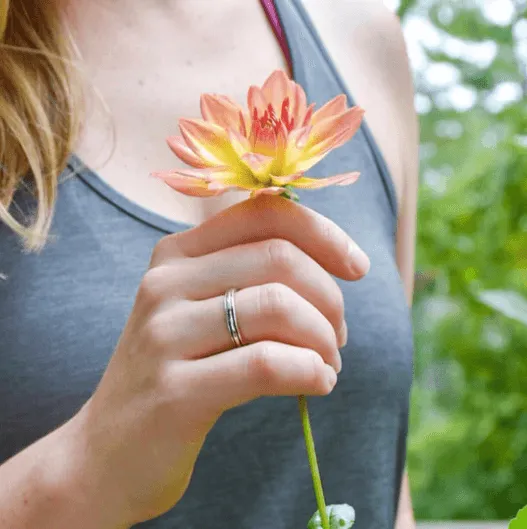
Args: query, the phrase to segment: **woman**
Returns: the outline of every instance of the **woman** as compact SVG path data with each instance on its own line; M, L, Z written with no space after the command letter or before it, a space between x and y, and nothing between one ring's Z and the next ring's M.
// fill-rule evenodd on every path
M171 527L287 529L303 527L316 508L294 395L332 395L309 402L327 503L350 503L356 508L358 529L373 528L413 527L404 465L412 350L409 310L412 289L417 163L417 130L409 71L399 23L379 2L327 2L291 0L252 2L179 0L135 3L118 0L55 2L12 0L1 7L0 113L2 221L0 236L0 333L2 337L0 363L0 519L4 527L74 528ZM178 117L199 116L198 96L202 91L224 93L241 102L249 84L259 84L276 68L288 69L318 107L349 87L349 104L359 103L366 111L366 122L354 138L316 165L319 176L359 169L362 178L351 187L299 192L302 206L275 196L248 201L244 191L201 200L176 193L146 176L153 170L175 166L163 139L174 133ZM234 287L237 319L243 343L234 348L224 317L225 292ZM48 241L41 252L22 252L19 234L30 249L42 247L52 206L55 211ZM95 93L101 95L110 112L101 112ZM81 55L82 71L71 58Z

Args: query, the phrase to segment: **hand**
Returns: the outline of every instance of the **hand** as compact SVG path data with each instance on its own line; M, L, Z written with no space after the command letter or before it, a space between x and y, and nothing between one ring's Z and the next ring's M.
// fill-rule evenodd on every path
M193 229L164 237L155 247L149 268L139 286L133 310L96 392L72 421L87 480L113 511L115 521L131 525L160 515L172 507L186 491L197 456L209 431L224 411L262 396L281 395L328 395L334 386L342 364L338 349L344 317L343 294L330 273L347 280L357 279L366 273L370 263L364 253L354 245L344 231L326 218L301 205L276 196L264 196L232 206ZM240 289L235 295L237 318L245 345L234 349L224 318L223 295L231 286ZM350 242L355 251L348 255Z

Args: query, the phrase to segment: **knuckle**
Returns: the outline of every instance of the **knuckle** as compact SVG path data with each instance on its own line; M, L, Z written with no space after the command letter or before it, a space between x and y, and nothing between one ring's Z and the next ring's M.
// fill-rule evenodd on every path
M324 378L325 366L324 360L322 358L316 351L311 351L309 357L310 355L310 360L306 369L306 383L309 387L318 388L325 388L326 382Z
M167 252L167 245L168 247L167 237L165 236L158 241L154 247L151 257L151 266L159 263Z
M294 305L294 300L295 292L289 287L281 283L268 283L259 288L258 304L260 316L268 319L284 321L292 314L292 305Z
M249 376L254 383L260 390L261 393L265 393L268 389L279 376L279 370L275 359L277 351L277 344L269 341L262 341L253 349L248 362L248 370Z
M171 325L166 316L162 313L157 313L148 319L144 327L144 335L146 344L147 352L158 352L165 349L169 345L171 333L170 332Z
M200 388L196 386L196 378L190 365L183 366L179 363L163 363L156 373L156 392L155 407L156 417L164 432L175 435L184 443L193 443L202 441L203 437L210 428L222 411L214 406L210 409L200 406L189 406L189 402Z
M154 248L152 252L151 260L151 264L155 265L165 260L170 256L175 257L180 256L182 252L179 247L179 234L178 233L174 234L170 234L163 237L158 241Z
M166 287L166 271L161 267L155 267L148 270L143 277L138 290L138 299L141 303L145 303L149 306L155 305L159 302Z
M279 270L283 272L290 273L294 271L295 264L294 251L295 249L292 243L284 239L272 239L267 241L266 248L270 267L275 270Z
M189 377L183 373L180 365L171 364L163 363L159 368L157 374L158 393L159 393L161 402L181 411L180 405L184 405L190 391Z

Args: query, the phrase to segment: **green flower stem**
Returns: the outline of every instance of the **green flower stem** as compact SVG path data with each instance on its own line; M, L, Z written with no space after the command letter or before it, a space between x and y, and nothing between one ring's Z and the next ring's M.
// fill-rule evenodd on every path
M312 476L314 490L318 509L321 519L323 529L330 529L320 475L318 466L314 442L311 429L307 404L306 397L301 394L298 398L299 407L302 423L308 458Z
M318 510L322 525L322 529L330 529L324 496L317 459L310 423L306 397L300 394L298 401L304 435L309 463L311 471L313 484ZM283 187L287 190L281 196L287 199L291 199L299 203L299 199L295 195L290 186L287 185Z

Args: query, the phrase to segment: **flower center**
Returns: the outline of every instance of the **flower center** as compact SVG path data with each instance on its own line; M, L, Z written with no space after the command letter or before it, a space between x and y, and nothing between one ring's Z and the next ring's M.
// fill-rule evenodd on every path
M258 111L255 107L253 114L253 122L258 122L262 129L271 129L277 134L283 123L288 133L294 128L294 118L291 117L289 112L290 100L287 96L282 103L280 117L278 118L272 105L269 104L261 117L258 116Z
M273 157L280 157L286 145L288 133L292 131L294 127L294 119L290 114L290 101L288 97L283 100L281 107L280 116L278 117L272 104L268 104L266 109L261 116L258 113L258 108L253 110L251 133L249 138L253 152Z

